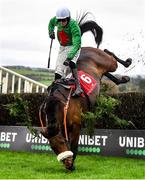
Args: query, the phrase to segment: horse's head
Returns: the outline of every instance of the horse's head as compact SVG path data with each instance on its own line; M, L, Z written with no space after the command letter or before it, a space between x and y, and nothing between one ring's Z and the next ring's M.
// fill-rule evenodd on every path
M48 90L48 94L49 94L45 101L44 110L46 115L47 133L46 137L48 138L50 145L53 150L57 156L57 160L63 162L66 169L72 170L73 168L73 152L70 150L64 134L64 121L63 123L64 117L64 109L69 91L60 85L54 83L54 84L51 85Z

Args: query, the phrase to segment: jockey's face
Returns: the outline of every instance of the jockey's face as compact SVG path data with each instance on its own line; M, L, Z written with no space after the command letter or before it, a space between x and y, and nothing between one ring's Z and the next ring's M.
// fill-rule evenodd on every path
M60 19L59 18L58 23L59 21L62 26L66 26L67 24L67 19Z

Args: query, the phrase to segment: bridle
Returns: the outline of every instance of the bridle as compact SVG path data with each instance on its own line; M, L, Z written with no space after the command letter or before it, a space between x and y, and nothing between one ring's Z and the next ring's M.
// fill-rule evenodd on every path
M39 119L42 130L43 133L47 133L46 131L46 127L45 129L42 118L42 109L46 109L45 108L47 101L46 99L50 96L53 96L54 92L56 92L56 91L63 96L64 100L60 99L60 101L64 106L63 110L64 114L63 122L64 124L64 132L66 141L68 141L68 137L67 122L67 114L69 106L70 98L71 98L72 90L73 88L70 87L68 95L66 97L66 93L65 95L59 88L57 88L53 91L48 93L50 94L48 96L40 107L39 112ZM44 110L43 112L45 113L45 122L47 126L48 123L47 114ZM49 90L51 91L53 87Z

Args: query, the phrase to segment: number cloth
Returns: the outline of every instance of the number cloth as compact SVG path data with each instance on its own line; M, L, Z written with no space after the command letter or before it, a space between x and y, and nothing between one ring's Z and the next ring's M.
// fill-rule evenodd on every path
M96 80L90 75L82 71L78 71L78 74L80 82L82 88L88 96L89 95L90 95L95 88L96 88L97 84Z

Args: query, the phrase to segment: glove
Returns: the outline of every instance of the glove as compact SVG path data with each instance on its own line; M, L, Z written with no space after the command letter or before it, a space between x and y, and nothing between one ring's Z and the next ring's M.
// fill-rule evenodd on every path
M70 60L72 59L68 58L64 61L63 65L68 66L69 66Z
M55 35L54 31L50 33L49 36L51 39L55 39Z

